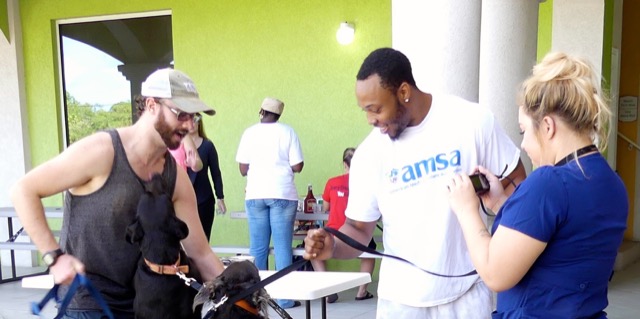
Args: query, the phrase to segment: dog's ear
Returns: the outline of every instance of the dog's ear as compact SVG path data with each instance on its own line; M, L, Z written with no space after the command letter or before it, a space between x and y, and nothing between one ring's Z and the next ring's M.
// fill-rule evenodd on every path
M126 241L132 244L139 243L144 236L144 231L141 226L139 222L138 217L136 217L132 223L127 227L125 238L126 236Z
M180 240L185 239L188 235L189 234L189 230L187 224L178 218L176 217L172 219L173 223L172 221L173 226L172 228L175 232L176 237L180 239Z

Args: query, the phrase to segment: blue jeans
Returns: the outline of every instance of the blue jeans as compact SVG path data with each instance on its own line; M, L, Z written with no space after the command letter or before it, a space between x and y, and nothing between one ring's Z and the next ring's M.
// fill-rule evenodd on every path
M292 252L293 230L297 206L297 200L273 199L253 199L245 201L245 208L247 213L250 239L250 253L255 259L256 267L261 270L268 270L268 265L269 245L272 237L274 246L276 271L288 267L292 262ZM294 305L292 300L277 300L278 304L283 308L288 308Z

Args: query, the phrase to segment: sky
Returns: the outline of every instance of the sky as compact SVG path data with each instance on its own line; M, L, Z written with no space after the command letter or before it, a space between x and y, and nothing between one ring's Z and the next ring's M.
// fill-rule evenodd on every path
M129 83L125 77L118 71L117 67L123 63L101 51L83 43L63 36L64 61L66 89L73 97L81 103L86 103L107 108L119 102L130 100L130 88Z

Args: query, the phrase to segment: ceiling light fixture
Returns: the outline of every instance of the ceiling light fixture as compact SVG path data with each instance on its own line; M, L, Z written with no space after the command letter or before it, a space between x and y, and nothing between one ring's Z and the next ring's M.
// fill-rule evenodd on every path
M347 45L353 42L355 32L355 28L353 24L346 22L342 22L336 34L336 38L338 42L342 45Z

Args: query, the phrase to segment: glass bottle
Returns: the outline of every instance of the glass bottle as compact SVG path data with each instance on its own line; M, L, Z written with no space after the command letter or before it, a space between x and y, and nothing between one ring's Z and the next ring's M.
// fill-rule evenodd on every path
M316 204L316 199L314 195L313 196L312 186L310 183L308 186L308 191L306 196L304 200L304 213L314 213L314 208Z

